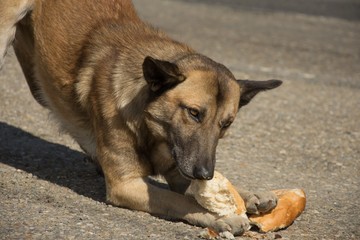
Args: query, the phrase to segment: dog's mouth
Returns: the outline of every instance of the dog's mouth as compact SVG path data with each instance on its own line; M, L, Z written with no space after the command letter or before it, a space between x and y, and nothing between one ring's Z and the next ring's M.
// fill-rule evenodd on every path
M179 163L176 152L173 149L171 156L172 154L172 160L174 161L177 168L179 172L185 179L192 180L196 179L195 177L187 173L183 170L181 165Z
M191 180L195 180L196 178L185 173L181 170L182 169L178 167L178 170L182 176L186 179Z
M195 178L195 177L188 174L183 171L179 165L176 159L173 157L173 161L175 162L176 166L177 169L182 176L186 179L190 180L194 180Z

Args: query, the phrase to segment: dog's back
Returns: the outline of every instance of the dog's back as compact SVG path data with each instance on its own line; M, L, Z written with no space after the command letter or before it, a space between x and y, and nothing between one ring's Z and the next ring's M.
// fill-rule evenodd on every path
M62 108L77 97L74 83L84 77L81 71L82 68L86 68L89 62L107 62L105 68L111 66L111 62L115 60L115 51L124 57L123 61L132 62L127 66L134 66L129 72L142 74L141 65L145 56L151 55L155 56L162 55L168 57L174 56L181 52L194 52L189 47L173 41L164 33L153 28L140 20L130 0L116 0L98 1L86 0L86 2L69 0L59 1L52 0L44 1L35 1L32 6L32 11L18 25L14 47L16 54L25 74L31 90L35 98L43 105L49 105L53 108ZM58 97L60 92L61 99L50 99L54 97Z
M105 1L74 1L69 0L59 1L36 1L30 6L32 10L18 25L14 47L19 61L23 68L27 68L24 72L36 72L26 76L30 86L40 84L37 79L46 79L57 90L63 89L72 84L81 65L81 57L82 49L86 43L91 32L96 30L100 26L114 21L121 22L140 22L132 4L130 0L118 1L113 0ZM36 66L28 66L30 62ZM50 91L54 91L54 89L46 89Z
M83 1L62 0L64 1L49 0L51 1L38 1L35 6L32 15L33 20L34 36L36 43L40 45L35 49L39 49L38 55L40 56L49 73L53 76L57 78L63 79L63 84L68 84L69 79L73 79L80 65L79 60L82 49L92 31L101 26L113 22L126 22L130 21L135 22L140 22L130 0L117 1L113 0L103 1L97 1L87 0L85 4ZM61 65L61 70L60 72L58 66Z

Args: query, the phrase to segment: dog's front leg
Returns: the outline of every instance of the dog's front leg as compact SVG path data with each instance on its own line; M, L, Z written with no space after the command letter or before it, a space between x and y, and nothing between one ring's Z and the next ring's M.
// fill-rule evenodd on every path
M194 199L175 192L160 188L147 182L145 178L136 178L134 179L128 179L126 182L114 181L110 183L107 180L107 199L112 203L119 206L142 211L148 212L152 214L165 216L177 219L181 219L198 226L209 227L214 229L219 232L229 231L238 235L243 234L246 229L248 229L248 222L238 215L234 215L226 218L219 218L201 207Z
M150 170L146 168L146 161L142 161L135 151L130 148L123 148L116 151L109 151L109 147L98 157L104 173L106 184L107 200L114 205L147 212L152 214L165 216L177 219L181 219L198 226L214 228L218 232L230 231L234 234L242 234L249 225L243 218L237 215L223 218L220 218L201 207L193 198L165 189L153 185L148 182L146 176Z

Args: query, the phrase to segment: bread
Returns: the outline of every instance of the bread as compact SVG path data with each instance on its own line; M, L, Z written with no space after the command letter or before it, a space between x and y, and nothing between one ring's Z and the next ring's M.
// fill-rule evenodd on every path
M208 181L200 180L193 180L189 188L190 191L200 205L212 212L217 214L220 216L227 216L235 214L242 215L247 218L245 204L243 200L229 180L222 176L219 172L215 171L213 179Z
M217 214L220 216L228 216L234 214L239 214L247 218L246 212L245 203L232 184L223 176L219 172L215 171L213 179L208 181L197 180L193 180L189 189L192 194L200 205L212 212ZM279 197L278 205L271 212L259 215L249 215L250 224L257 226L261 232L275 231L289 226L301 213L305 209L306 199L304 191L300 189L281 189L272 191Z
M282 189L273 191L277 196L279 201L276 207L271 212L259 215L250 215L249 219L252 224L257 226L261 232L275 231L286 227L290 225L301 213L304 210L306 202L306 197L304 191L300 189Z

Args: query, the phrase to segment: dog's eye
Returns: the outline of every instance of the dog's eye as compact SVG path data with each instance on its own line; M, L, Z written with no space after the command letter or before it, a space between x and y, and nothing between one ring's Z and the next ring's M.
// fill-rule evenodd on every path
M190 116L191 117L196 121L198 122L200 121L199 116L200 114L198 110L192 108L188 108L188 113Z
M223 122L222 120L220 123L220 127L221 129L225 129L229 127L232 123L231 121Z

